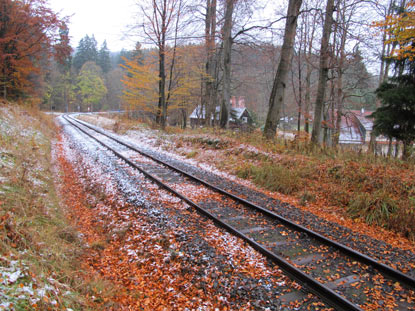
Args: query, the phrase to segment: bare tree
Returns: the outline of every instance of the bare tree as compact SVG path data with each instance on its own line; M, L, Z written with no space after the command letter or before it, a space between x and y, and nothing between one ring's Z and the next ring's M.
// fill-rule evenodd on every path
M316 1L305 1L304 9L302 9L306 12L300 15L304 33L304 40L305 40L303 53L306 65L305 81L304 104L304 128L307 133L311 132L310 131L310 124L312 119L310 113L312 106L311 100L312 98L312 76L313 72L317 69L318 65L316 65L316 58L313 52L314 46L315 41L317 41L316 34L321 21L321 15L319 10L314 10L311 8L317 8L322 6L322 0L318 0Z
M210 126L211 117L215 110L217 97L215 85L216 71L216 61L215 57L216 53L216 29L217 23L216 19L217 11L217 0L206 0L205 34L205 40L206 58L204 84L204 95L202 98L202 110L204 106L205 112L205 124ZM212 119L215 120L215 117Z
M167 73L166 66L167 40L173 36L174 44L174 51L175 49L179 22L183 5L182 0L148 0L144 3L140 2L139 4L141 12L144 17L144 21L142 25L142 30L150 41L155 44L158 50L158 67L159 85L158 108L156 116L156 121L163 129L166 127L168 103L168 92L166 92L166 83ZM174 66L174 60L170 63ZM172 67L169 72L172 73Z
M231 55L233 40L232 35L233 17L234 7L236 0L226 0L225 9L225 13L224 22L222 30L223 42L222 62L223 70L223 82L222 97L220 113L220 127L224 128L228 125L230 109L231 83Z
M274 138L280 116L280 112L284 99L285 91L287 83L287 75L290 69L293 52L293 47L296 33L298 14L303 0L290 0L288 6L286 24L285 29L283 46L282 47L280 60L269 101L269 110L268 112L264 130L264 136L268 139Z
M313 127L311 141L314 145L320 144L319 143L321 128L321 123L323 108L326 92L326 86L328 77L329 65L329 56L330 52L329 48L330 36L332 32L333 17L334 7L334 0L327 0L326 10L320 52L319 77L318 85L317 90L317 96L315 101L315 105Z

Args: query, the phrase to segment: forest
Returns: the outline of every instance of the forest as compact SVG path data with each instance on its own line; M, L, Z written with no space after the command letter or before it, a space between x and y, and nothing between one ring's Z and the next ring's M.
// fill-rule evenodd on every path
M275 137L277 128L310 134L313 145L336 146L341 138L342 125L351 111L373 111L369 148L373 150L378 135L391 144L401 142L403 146L402 156L407 159L415 136L413 95L414 77L413 53L414 47L414 1L396 0L363 1L325 0L286 1L271 4L259 1L237 0L220 1L214 0L148 0L137 3L136 23L129 31L138 41L134 50L109 51L106 41L98 43L93 34L87 34L73 49L70 44L69 18L60 16L49 8L44 0L19 1L3 0L0 31L1 69L2 75L0 91L2 98L22 102L28 100L46 110L67 112L76 111L127 111L129 116L157 124L163 129L170 125L185 127L189 125L189 117L196 107L202 111L198 124L223 128L229 127L232 98L238 98L249 111L255 127L261 127L267 139Z

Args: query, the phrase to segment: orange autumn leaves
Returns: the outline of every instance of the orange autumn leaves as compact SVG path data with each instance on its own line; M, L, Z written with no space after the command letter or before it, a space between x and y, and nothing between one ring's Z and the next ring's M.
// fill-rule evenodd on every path
M78 230L82 233L84 241L91 247L82 255L83 267L93 275L98 273L103 279L111 281L118 289L111 297L100 297L100 291L96 289L96 294L91 299L96 308L110 310L180 310L186 308L194 308L206 304L211 310L218 306L222 310L227 310L208 288L202 290L192 285L193 272L191 267L184 269L178 250L179 244L175 239L175 233L168 230L162 233L158 233L151 230L151 226L145 217L132 213L135 217L117 231L110 224L126 222L122 216L131 207L114 200L112 196L106 197L100 204L111 205L112 214L108 215L99 215L99 207L87 204L87 196L72 165L63 155L62 145L60 145L58 159L59 165L63 173L62 178L65 189L62 193L67 207L68 216L77 226Z
M409 0L405 7L404 12L387 16L385 20L374 24L378 27L382 27L384 31L388 34L389 38L386 43L396 43L397 45L393 50L391 56L400 59L409 59L409 61L413 61L415 57L415 46L414 42L415 34L415 0Z

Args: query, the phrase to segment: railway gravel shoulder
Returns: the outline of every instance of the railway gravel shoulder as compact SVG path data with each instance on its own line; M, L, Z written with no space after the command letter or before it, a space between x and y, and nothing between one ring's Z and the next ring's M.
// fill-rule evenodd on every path
M105 149L94 143L89 146L74 141L70 144L69 149L79 152L86 161L79 166L85 183L90 186L101 181L93 171L94 167L103 165L101 170L104 178L113 183L112 193L120 192L124 194L128 202L134 206L131 217L136 213L148 218L153 230L160 232L168 230L175 232L175 240L183 242L180 249L175 249L174 253L179 255L189 269L181 271L186 274L191 270L197 270L194 282L201 290L207 285L203 283L204 275L212 270L213 283L208 284L218 296L229 297L230 301L223 303L232 305L232 310L238 310L249 305L255 310L288 310L281 306L278 296L286 293L290 286L286 277L282 277L277 274L264 276L254 274L248 278L245 272L241 274L235 273L235 267L228 256L220 253L207 242L203 235L207 234L206 225L210 232L214 228L209 221L196 215L191 217L197 218L189 222L189 215L177 213L172 218L170 202L176 199L161 191L162 195L157 195L161 200L157 202L151 196L155 191L146 190L148 182L141 179L138 173L131 173L129 167L119 167L119 160L109 152L98 152L99 149ZM212 240L216 240L236 240L226 232L222 232ZM112 216L108 214L102 213L101 217L98 221L107 222ZM311 309L316 301L312 297L308 302ZM181 226L191 226L193 231L196 227L197 232L193 232ZM268 269L275 271L272 264ZM236 249L241 249L241 245L236 245ZM317 308L321 308L322 304L316 304ZM111 219L110 223L117 221ZM116 210L114 216L118 216Z

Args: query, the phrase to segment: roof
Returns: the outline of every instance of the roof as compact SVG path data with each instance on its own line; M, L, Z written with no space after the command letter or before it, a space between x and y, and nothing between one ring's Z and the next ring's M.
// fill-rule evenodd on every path
M203 107L203 110L199 104L193 111L190 116L190 119L205 119L205 107ZM246 110L248 109L244 108L231 108L231 114L234 114L238 120L239 119L240 119L245 111ZM215 111L217 115L220 111L220 106L216 106L216 107Z
M365 137L363 137L363 134L357 125L355 120L349 116L345 115L347 116L342 116L340 133L339 138L339 142L345 144L360 144L365 141Z
M240 119L245 111L246 110L248 109L244 108L231 108L231 113L232 113L237 117L235 118Z
M373 127L373 119L369 118L369 117L373 112L374 111L356 110L352 110L349 112L353 113L362 125L367 131L371 131Z

